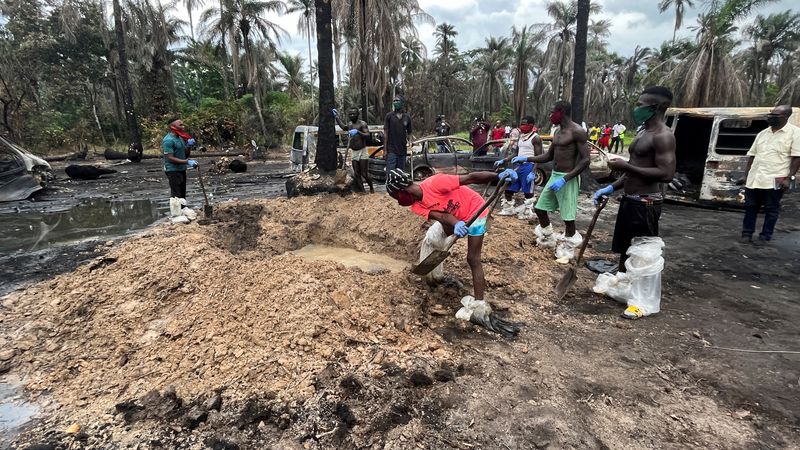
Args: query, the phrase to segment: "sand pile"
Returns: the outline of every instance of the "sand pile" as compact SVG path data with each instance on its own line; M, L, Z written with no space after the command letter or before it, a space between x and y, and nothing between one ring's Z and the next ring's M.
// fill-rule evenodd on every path
M313 397L320 387L320 374L335 366L336 372L379 380L393 371L410 369L422 362L433 368L452 362L454 347L444 339L442 329L481 331L453 318L460 296L471 291L465 244L457 244L445 270L456 277L449 285L431 289L409 272L368 273L331 262L308 261L289 253L310 243L336 245L414 262L426 226L420 218L379 194L367 196L325 196L216 205L214 223L163 226L114 246L102 259L2 299L4 346L14 349L13 369L34 397L63 406L63 412L77 420L121 411L119 403L147 397L149 391L173 388L181 399L207 398L223 391L227 401L245 399L254 393L269 393L269 397L300 402ZM552 261L551 251L533 247L529 227L515 219L494 220L482 252L489 287L488 298L503 315L507 310L513 319L516 299L545 305L555 274L564 269Z

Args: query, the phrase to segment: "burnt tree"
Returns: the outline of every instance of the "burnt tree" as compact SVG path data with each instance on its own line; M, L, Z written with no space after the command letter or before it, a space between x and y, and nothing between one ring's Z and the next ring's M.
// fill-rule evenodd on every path
M122 23L122 15L119 0L113 0L113 11L115 27L116 42L119 59L119 80L123 93L123 100L126 119L130 135L131 142L128 151L128 158L134 162L140 162L143 154L143 147L141 141L141 135L134 107L132 88L130 81L125 38L125 33Z
M318 61L319 89L319 125L317 146L315 162L321 172L331 172L337 169L337 148L334 118L331 113L334 106L333 59L332 30L332 17L330 0L315 0Z

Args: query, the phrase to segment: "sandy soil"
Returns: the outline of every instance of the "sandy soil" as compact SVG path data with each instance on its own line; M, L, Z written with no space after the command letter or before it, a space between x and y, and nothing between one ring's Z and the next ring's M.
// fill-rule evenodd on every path
M526 324L518 339L510 341L453 318L460 298L471 290L465 243L458 244L446 268L450 282L431 288L409 273L370 273L329 262L309 262L287 252L311 243L344 246L412 262L425 227L422 221L380 194L237 202L216 206L217 221L207 224L165 225L102 250L102 256L69 272L2 297L0 348L11 349L6 364L12 375L23 379L29 396L45 408L44 417L15 441L13 449L40 442L58 448L210 448L218 449L365 448L405 449L664 448L798 448L800 427L800 355L730 352L715 347L798 351L799 286L792 267L797 267L800 246L795 199L789 198L776 240L768 249L735 244L740 214L667 206L662 223L667 248L662 313L633 323L619 318L622 306L590 292L595 275L581 268L575 290L557 302L549 292L562 270L547 250L533 246L532 226L510 217L492 221L483 252L490 300L503 317ZM608 256L615 205L608 206L587 256ZM585 227L590 205L586 199L579 225Z

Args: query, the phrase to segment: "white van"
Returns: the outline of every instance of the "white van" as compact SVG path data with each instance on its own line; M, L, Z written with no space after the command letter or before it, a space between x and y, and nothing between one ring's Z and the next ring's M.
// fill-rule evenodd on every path
M302 125L296 127L294 132L290 157L291 167L293 171L298 172L307 169L310 163L312 165L315 158L318 130L317 126ZM337 125L335 127L337 138L337 148L339 152L340 167L343 163L350 162L346 159L348 140L348 133ZM382 145L383 126L370 125L368 126L371 136L367 143L368 147L376 147Z

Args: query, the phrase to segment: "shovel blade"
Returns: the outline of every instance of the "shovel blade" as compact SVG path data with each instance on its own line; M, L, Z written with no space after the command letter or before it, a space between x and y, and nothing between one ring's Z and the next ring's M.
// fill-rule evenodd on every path
M449 251L436 250L431 253L421 262L412 268L412 273L419 275L426 275L432 271L440 264L450 255Z
M562 299L573 285L574 285L577 279L577 275L575 267L570 267L564 274L557 284L553 290L558 300Z

